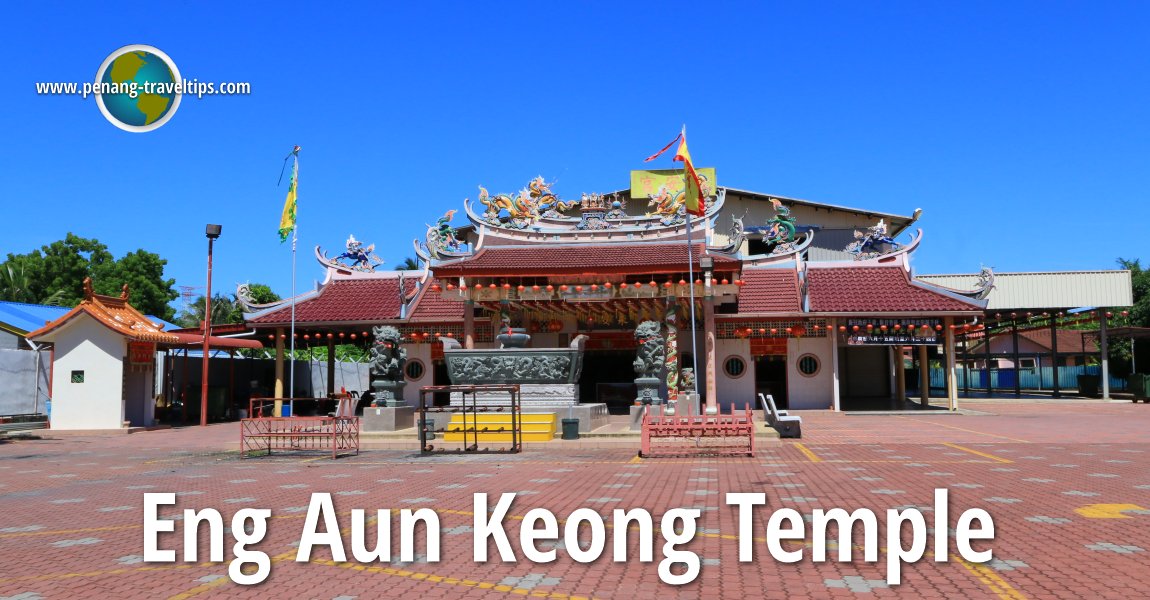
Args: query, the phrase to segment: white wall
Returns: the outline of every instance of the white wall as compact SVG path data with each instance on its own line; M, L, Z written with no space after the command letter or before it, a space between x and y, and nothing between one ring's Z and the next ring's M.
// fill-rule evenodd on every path
M755 365L750 353L750 341L746 339L716 339L716 346L717 373L716 390L719 404L722 410L727 413L733 405L740 411L746 403L750 403L752 409L757 408L755 393ZM724 366L730 356L740 356L747 365L741 377L732 378L727 375Z
M52 429L120 429L124 420L123 384L123 362L126 355L126 339L85 315L81 315L55 334L55 359L53 374L51 425ZM75 370L83 370L85 374L84 383L71 383L71 373Z
M423 375L417 379L408 378L405 373L406 386L404 390L404 399L407 405L417 407L419 403L419 391L421 387L434 385L434 365L431 359L432 344L426 343L422 344L406 344L408 365L416 359L424 365Z
M789 409L826 409L833 408L833 367L831 354L833 341L830 337L814 338L788 338L787 351L787 370L788 404ZM820 363L819 371L813 376L805 376L798 371L799 358L806 354L813 354Z

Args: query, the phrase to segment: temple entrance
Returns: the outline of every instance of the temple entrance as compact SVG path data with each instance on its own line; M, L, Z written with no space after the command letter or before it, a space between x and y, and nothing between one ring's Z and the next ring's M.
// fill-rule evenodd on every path
M610 414L628 414L630 406L634 403L637 393L634 382L635 372L632 363L635 359L635 350L589 350L584 352L582 373L579 382L580 403L606 403Z
M893 407L892 398L890 352L889 347L884 345L843 347L839 349L839 361L842 385L840 405L843 410L888 410Z
M777 408L784 409L788 408L787 389L787 380L786 357L782 355L755 356L755 375L756 401L759 393L772 395Z

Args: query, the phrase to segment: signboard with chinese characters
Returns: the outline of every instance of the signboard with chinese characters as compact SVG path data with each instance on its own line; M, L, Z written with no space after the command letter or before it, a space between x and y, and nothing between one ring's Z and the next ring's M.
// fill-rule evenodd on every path
M133 341L128 343L128 352L130 365L149 365L153 363L155 359L156 345L151 342L145 342Z
M942 323L940 319L909 319L847 319L846 324L849 345L939 345Z
M680 169L670 170L639 170L631 171L631 181L630 192L632 198L652 198L658 195L662 187L666 186L666 191L673 195L684 190L684 170ZM714 167L697 168L696 172L702 181L702 186L706 195L711 196L715 194L716 186L716 175Z

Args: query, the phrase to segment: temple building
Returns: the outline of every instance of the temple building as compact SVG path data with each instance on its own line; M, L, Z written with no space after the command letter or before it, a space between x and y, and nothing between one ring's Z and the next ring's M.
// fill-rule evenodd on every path
M586 336L580 374L567 399L551 398L550 403L599 403L621 413L636 401L636 329L645 321L657 322L665 349L660 398L675 400L696 388L706 409L754 403L758 393L769 393L786 408L849 410L906 398L905 357L943 365L947 382L935 403L952 407L957 403L956 337L982 329L994 275L986 270L960 290L927 282L915 276L909 261L922 240L922 231L912 229L920 210L908 216L845 207L715 186L714 169L702 169L707 195L705 216L689 218L684 210L681 171L636 171L630 189L560 200L541 176L517 193L492 195L481 187L477 203L464 202L463 223L452 223L457 211L450 210L413 243L423 269L415 271L375 271L371 251L352 237L340 258L330 258L317 246L315 255L327 272L315 290L273 305L250 305L246 323L278 350L276 396L291 395L282 376L283 351L293 320L297 343L313 346L363 342L376 325L392 325L401 332L407 353L405 381L414 388L453 382L444 360L444 342L467 349L499 347L495 337L505 330L526 331L532 348L565 348L580 335Z

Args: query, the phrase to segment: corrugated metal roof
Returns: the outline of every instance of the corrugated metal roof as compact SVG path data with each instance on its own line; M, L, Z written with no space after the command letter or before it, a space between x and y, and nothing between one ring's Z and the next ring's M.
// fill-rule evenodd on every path
M1126 270L1100 271L1034 272L1028 273L994 273L994 288L987 297L989 310L1016 309L1046 309L1092 307L1124 307L1133 305L1131 274ZM948 275L918 275L916 279L955 290L971 290L977 288L979 275L975 274L952 274Z
M43 305L5 301L0 301L0 324L4 325L7 330L18 330L24 333L38 329L42 327L67 313L71 307ZM178 329L180 327L151 315L146 315L151 322L160 326L162 330Z

